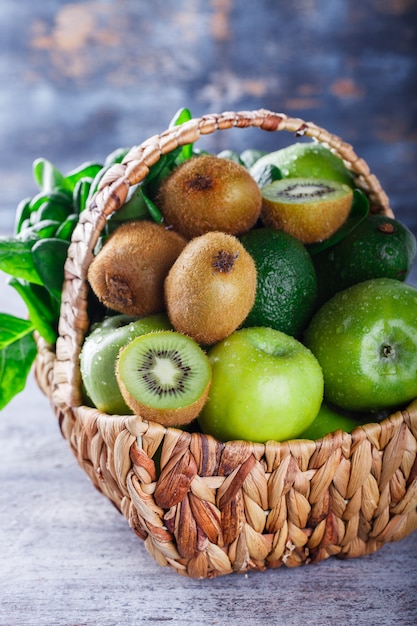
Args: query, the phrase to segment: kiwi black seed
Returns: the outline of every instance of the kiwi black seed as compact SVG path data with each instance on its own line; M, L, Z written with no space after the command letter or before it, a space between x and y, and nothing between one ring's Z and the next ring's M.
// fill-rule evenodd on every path
M171 268L165 282L165 296L168 315L173 326L177 331L188 335L202 345L210 345L225 338L241 325L254 304L257 280L255 263L236 236L221 232L210 232L190 240Z
M119 386L126 403L134 413L146 419L152 420L168 426L178 426L188 424L199 414L207 398L212 376L211 365L204 351L190 338L170 330L152 332L138 337L120 351L116 369Z
M89 283L100 301L110 309L125 314L143 316L164 311L164 280L170 268L187 242L181 235L154 222L148 221L137 221L123 224L112 234L90 265L88 272Z
M257 221L261 212L262 200L260 189L246 168L232 160L211 155L200 155L187 160L172 172L162 183L157 195L156 202L164 217L165 221L185 237L190 239L210 231L220 231L237 235L248 231Z
M347 185L333 180L310 178L289 178L287 179L277 180L262 188L263 203L261 215L263 222L270 227L285 231L307 244L325 240L343 225L349 214L353 197L353 190Z

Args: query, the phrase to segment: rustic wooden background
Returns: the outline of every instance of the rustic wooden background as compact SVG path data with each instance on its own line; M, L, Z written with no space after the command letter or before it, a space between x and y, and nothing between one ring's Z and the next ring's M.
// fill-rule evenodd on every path
M417 1L411 0L259 0L251 3L234 0L72 0L0 0L0 234L11 234L18 200L36 192L31 171L33 159L43 155L64 172L87 160L101 160L116 147L132 145L165 128L176 111L186 105L196 117L204 113L265 107L316 122L352 143L382 182L396 214L417 233ZM49 406L31 378L27 387L0 416L0 626L73 626L149 624L201 625L322 624L411 625L417 623L417 532L399 544L390 544L371 557L343 562L333 559L319 565L206 581L190 581L154 564L123 518L91 486L61 438ZM212 149L256 147L271 150L289 139L257 131L215 134L209 141ZM0 287L1 309L20 314L21 305L2 279ZM415 269L410 279L417 284Z

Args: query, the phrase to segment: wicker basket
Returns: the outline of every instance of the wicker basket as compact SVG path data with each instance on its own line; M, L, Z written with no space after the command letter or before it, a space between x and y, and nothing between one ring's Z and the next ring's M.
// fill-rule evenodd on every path
M82 213L67 257L58 342L54 347L39 339L36 375L39 386L48 395L62 431L78 461L96 487L117 506L152 556L160 565L170 565L180 574L197 578L317 562L331 556L356 557L374 552L387 542L400 540L417 528L417 401L381 422L358 427L350 434L338 431L317 441L296 440L280 443L220 442L209 436L164 427L136 416L110 416L84 405L80 383L79 354L89 323L87 312L87 270L93 258L93 251L108 216L123 206L129 187L145 178L151 165L180 145L196 142L200 136L227 129L254 127L267 131L289 131L297 136L306 135L328 146L343 159L356 178L356 183L369 197L373 210L392 215L386 195L364 161L358 158L350 145L316 125L265 110L249 112L228 112L218 115L207 115L172 128L131 149L123 163L113 166L106 176L90 208Z

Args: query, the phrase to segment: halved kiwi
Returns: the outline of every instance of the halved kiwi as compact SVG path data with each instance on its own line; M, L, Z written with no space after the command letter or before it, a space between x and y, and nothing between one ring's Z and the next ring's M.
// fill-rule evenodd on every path
M204 234L209 231L221 231L237 235L246 232L256 223L261 211L262 200L259 187L246 168L230 159L204 154L187 160L174 170L162 183L157 195L156 202L163 215L166 222L188 239Z
M353 191L348 185L327 179L305 178L290 178L288 179L276 180L262 189L263 203L261 217L264 223L270 227L285 231L307 244L325 240L343 225L349 214L353 198Z
M211 365L205 353L196 342L184 335L169 330L151 332L134 340L121 350L116 367L117 379L126 404L138 415L146 419L152 420L168 426L178 426L188 424L199 414L207 398L212 376Z

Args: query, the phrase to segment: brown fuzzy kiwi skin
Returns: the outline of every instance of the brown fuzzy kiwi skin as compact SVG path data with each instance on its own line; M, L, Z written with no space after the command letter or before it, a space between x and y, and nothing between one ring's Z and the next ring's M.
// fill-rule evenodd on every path
M125 401L134 414L145 420L153 421L168 427L175 427L184 426L190 423L198 416L207 400L209 391L211 384L211 378L201 396L191 404L187 406L173 409L159 409L142 403L130 394L123 383L116 368L117 378L120 390Z
M199 344L208 346L227 337L242 324L254 304L257 280L255 263L250 255L235 236L226 233L214 231L197 237L188 243L171 268L165 281L165 297L167 312L171 322L176 330L191 337Z
M306 204L290 202L286 203L282 200L275 202L265 197L266 187L263 193L261 217L262 221L266 226L287 232L295 237L305 244L310 244L325 240L335 233L345 222L350 212L353 196L352 190L346 186L346 196L336 199L311 201ZM285 179L290 184L297 179ZM330 186L334 183L329 181Z
M109 309L129 315L145 316L165 310L164 297L164 280L170 268L187 243L181 235L155 222L145 220L122 224L109 238L92 262L88 270L88 280L92 289L100 301Z
M166 222L189 240L210 231L220 231L236 235L246 232L255 225L260 215L262 200L260 188L247 170L241 165L228 159L210 155L200 155L187 160L173 171L162 183L156 197L156 204L161 211Z

